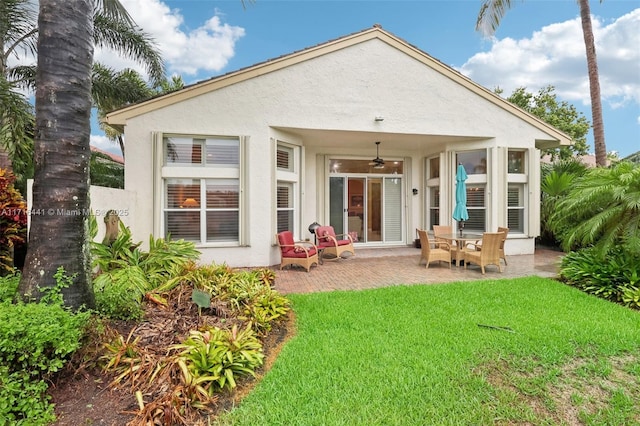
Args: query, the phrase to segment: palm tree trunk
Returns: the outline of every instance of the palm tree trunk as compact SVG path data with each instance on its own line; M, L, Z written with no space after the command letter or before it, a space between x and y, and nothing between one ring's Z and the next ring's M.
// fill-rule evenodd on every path
M607 155L604 131L604 126L602 112L602 106L600 90L599 76L590 10L589 0L579 0L580 13L584 40L586 49L587 62L590 90L592 116L596 162L598 166L607 166Z
M54 274L61 265L72 280L71 286L63 291L64 302L69 307L93 306L93 295L90 284L90 263L88 241L89 201L89 185L91 85L90 81L93 52L92 0L40 0L38 24L39 28L36 103L35 168L31 223L27 256L19 291L24 298L38 300L42 295L39 288L55 286Z

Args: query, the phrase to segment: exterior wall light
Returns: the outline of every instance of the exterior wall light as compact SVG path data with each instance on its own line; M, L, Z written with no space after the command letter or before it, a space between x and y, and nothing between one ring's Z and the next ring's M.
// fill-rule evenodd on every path
M418 195L419 191L417 188L414 188L412 189L413 195Z

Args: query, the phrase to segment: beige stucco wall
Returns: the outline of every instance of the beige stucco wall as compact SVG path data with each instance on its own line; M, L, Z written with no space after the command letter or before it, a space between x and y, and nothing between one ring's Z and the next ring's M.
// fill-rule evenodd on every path
M416 227L421 226L424 202L423 158L442 152L451 153L460 150L490 148L495 162L499 146L524 148L535 154L535 139L552 139L547 134L422 63L380 40L375 39L159 109L130 119L125 127L126 151L125 188L137 195L136 214L130 218L135 239L145 240L158 228L153 219L154 191L153 132L179 134L248 136L246 167L249 171L245 189L248 193L249 230L248 247L201 248L203 262L224 262L232 266L261 266L278 264L279 256L274 245L273 206L273 140L280 140L304 146L304 182L300 226L297 238L311 238L306 228L311 222L326 220L323 196L316 191L324 186L322 168L324 155L339 155L370 159L375 153L374 140L387 140L382 147L385 160L410 159L410 174L406 177L407 245L413 240ZM533 237L537 232L535 221L528 234L507 242L508 254L533 252ZM499 169L493 168L488 189L492 195L499 191L506 177L497 175ZM498 218L506 200L498 195L489 197L491 214ZM530 200L539 200L539 185L530 184ZM490 219L489 228L496 229L499 219ZM418 197L410 194L412 187L421 189ZM384 116L384 122L375 121L374 116ZM306 133L295 129L313 129Z

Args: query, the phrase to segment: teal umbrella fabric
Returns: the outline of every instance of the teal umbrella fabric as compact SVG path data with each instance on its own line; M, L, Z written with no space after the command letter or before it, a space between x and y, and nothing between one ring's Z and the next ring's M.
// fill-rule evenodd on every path
M467 200L466 191L466 185L467 175L463 165L459 164L457 169L456 178L456 204L452 216L455 221L462 222L468 220L468 212L466 204ZM460 225L460 229L462 229L462 223Z

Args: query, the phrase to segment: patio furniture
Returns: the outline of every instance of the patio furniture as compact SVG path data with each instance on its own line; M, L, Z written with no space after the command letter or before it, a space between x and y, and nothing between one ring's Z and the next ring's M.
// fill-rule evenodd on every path
M451 250L441 247L450 245L445 241L438 243L430 241L426 230L416 229L420 240L421 248L421 256L419 262L419 266L423 260L426 261L426 269L431 262L443 261L448 263L449 268L451 268ZM432 243L435 247L431 248Z
M433 231L436 247L437 247L439 243L444 242L446 247L449 249L454 248L455 250L456 246L455 241L448 241L441 238L442 235L449 234L453 234L453 227L444 225L433 225Z
M295 242L291 231L284 231L277 234L276 237L281 254L281 259L280 270L282 270L284 266L291 265L298 265L304 267L308 273L313 264L318 265L318 249L313 243L306 241Z
M480 243L482 239L482 234L469 232L458 233L446 234L440 234L439 238L444 241L446 241L452 244L452 258L454 258L458 266L462 266L461 265L463 261L464 253L463 253L466 246L473 243L469 242L474 241Z
M334 229L332 226L324 225L326 226L321 226L316 229L316 234L318 241L318 248L322 250L322 256L331 255L335 256L335 259L342 257L342 253L349 252L355 256L355 252L353 244L353 238L348 234L336 234Z
M482 237L482 248L478 250L466 247L462 250L465 269L470 262L480 266L483 275L485 273L485 266L490 265L496 265L501 273L502 271L500 260L500 246L505 232L489 233L485 232Z
M496 232L500 232L504 233L504 235L500 245L500 257L503 261L504 259L505 266L508 265L505 254L504 250L504 246L506 241L509 230L509 228L507 227L498 227L498 231ZM473 244L476 250L480 250L482 248L482 244L479 240L475 242L477 243Z

